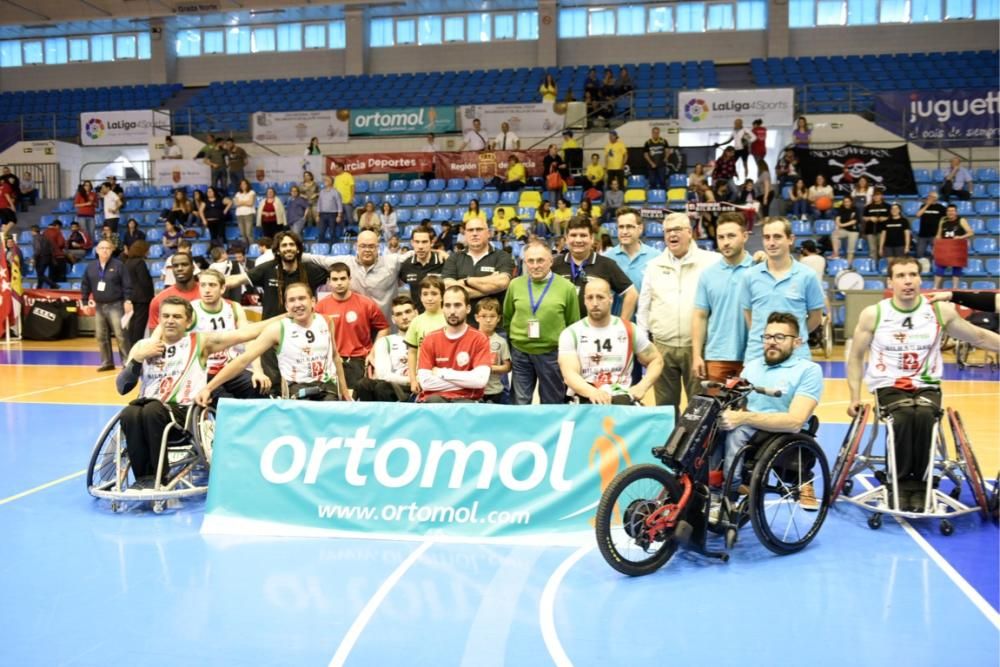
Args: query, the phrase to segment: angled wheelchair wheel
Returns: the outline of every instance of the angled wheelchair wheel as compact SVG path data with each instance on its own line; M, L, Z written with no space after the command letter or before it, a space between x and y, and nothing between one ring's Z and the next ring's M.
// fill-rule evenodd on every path
M103 491L118 491L126 488L130 466L126 446L125 435L121 423L121 412L112 418L104 427L93 449L87 471L86 478L88 491L96 490Z
M981 470L965 431L964 425L958 412L951 408L947 408L947 414L956 446L957 453L968 484L983 517L988 519L990 515L990 500L986 492L984 481Z
M821 448L812 438L801 434L778 435L763 446L763 453L759 456L752 475L750 490L750 518L755 533L764 546L776 554L782 555L794 553L806 547L815 537L824 522L829 503L831 482L827 461Z
M204 458L206 463L210 465L212 453L212 445L214 441L215 425L215 409L211 407L205 408L200 408L200 406L191 407L195 412L191 420L193 425L192 430L194 444L196 448Z
M681 487L674 475L660 465L644 464L622 471L606 488L598 505L595 523L595 529L600 552L609 565L618 571L629 576L640 576L652 573L664 565L678 548L673 535L651 534L644 523L651 513L669 503L675 503L680 499Z
M834 340L832 318L828 314L824 319L822 326L823 339L823 343L822 347L825 358L829 359L832 355L833 351L833 346Z
M835 502L842 492L846 489L858 450L865 433L865 429L873 406L863 404L861 409L853 419L837 457L832 475L833 483L830 499L831 503Z

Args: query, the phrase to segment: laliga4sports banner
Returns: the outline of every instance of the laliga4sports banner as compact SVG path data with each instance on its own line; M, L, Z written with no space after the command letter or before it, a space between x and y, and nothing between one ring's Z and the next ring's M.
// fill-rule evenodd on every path
M775 88L771 89L737 90L714 90L682 91L678 93L679 119L681 129L732 129L735 119L743 119L744 127L749 128L753 120L761 119L765 127L785 127L792 126L794 121L794 88Z
M408 403L321 403L290 401L238 401L223 399L219 408L203 532L292 536L338 536L416 539L426 536L461 541L503 540L542 544L575 544L592 539L592 521L602 491L620 471L633 464L653 462L650 449L663 443L673 427L673 409L611 406L501 406L466 404L428 406Z
M893 148L879 148L856 145L845 145L838 148L797 150L802 177L806 183L813 183L817 174L823 174L838 196L849 194L854 184L864 175L874 187L883 187L888 195L918 194L906 145Z
M136 110L132 111L111 111L85 112L80 114L81 144L86 146L101 145L116 145L147 144L153 137L169 135L170 131L170 115L169 111Z

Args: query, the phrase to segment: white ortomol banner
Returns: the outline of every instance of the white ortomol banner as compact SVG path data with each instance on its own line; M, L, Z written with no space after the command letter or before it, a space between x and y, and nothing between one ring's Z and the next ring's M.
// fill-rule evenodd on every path
M512 131L522 137L532 137L547 136L563 128L565 124L565 105L555 105L551 103L531 103L527 104L470 105L458 107L462 132L464 133L472 129L474 119L480 119L482 129L488 141L494 139L500 131L501 123L508 122ZM522 141L522 147L527 148L526 144Z
M245 172L245 176L251 184L258 183L273 182L277 183L292 182L299 183L302 179L303 172L308 170L312 172L317 181L321 181L325 164L324 156L319 155L294 157L254 156L250 158Z
M207 186L210 180L210 168L201 160L158 160L153 163L155 185L162 185L179 186L184 185Z
M147 144L153 137L169 135L170 131L170 111L133 110L131 111L110 111L84 112L80 114L81 145L116 145Z
M772 89L738 90L713 90L683 91L678 93L679 118L681 129L714 129L731 128L735 119L743 119L744 127L749 128L753 120L761 119L766 127L786 127L794 125L794 88L776 88Z
M252 114L252 132L254 141L260 143L280 144L299 143L303 144L303 150L307 147L312 137L317 137L321 146L332 143L347 143L349 133L349 111L316 110L312 111L269 112L256 112Z

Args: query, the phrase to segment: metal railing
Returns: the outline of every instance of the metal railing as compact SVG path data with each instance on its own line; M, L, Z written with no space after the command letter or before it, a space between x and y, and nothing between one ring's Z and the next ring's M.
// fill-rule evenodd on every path
M60 164L54 163L7 163L3 165L10 168L13 174L23 180L25 173L30 173L40 199L54 199L63 198L60 174Z
M124 187L130 184L137 184L142 185L151 183L154 176L154 160L133 160L124 165L120 162L114 161L110 162L104 161L83 163L80 168L78 183L87 180L93 181L96 190L100 183L110 175L114 175L120 184ZM106 172L107 167L112 166L116 167L110 173Z

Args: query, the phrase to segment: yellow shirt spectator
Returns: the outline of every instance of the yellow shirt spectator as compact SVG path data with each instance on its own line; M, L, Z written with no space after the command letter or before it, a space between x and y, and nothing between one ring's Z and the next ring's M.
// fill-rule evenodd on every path
M606 168L609 170L623 170L627 157L627 149L625 145L620 139L616 139L613 143L608 143L605 148L606 162Z
M567 207L565 208L557 208L552 215L552 224L559 230L558 233L563 233L568 223L573 218L573 212L571 208Z
M510 231L510 220L504 215L494 215L492 222L492 225L495 233L506 234Z
M506 182L514 182L519 181L525 184L526 180L526 171L524 165L519 162L512 164L508 167Z
M355 180L351 174L347 171L343 171L334 177L334 186L340 195L342 200L345 205L353 205L355 193Z
M537 210L535 216L535 220L539 223L544 224L547 228L552 229L552 226L554 217L551 211L544 213L540 210Z
M482 210L476 211L467 210L463 215L463 224L467 222L471 219L477 218L483 220L485 223L487 219L485 214Z
M520 240L524 239L527 235L527 231L524 224L519 222L514 228L513 235L516 239Z
M555 102L557 99L557 87L553 84L546 84L544 83L540 86L539 91L542 96L542 102Z
M604 167L598 164L591 163L587 168L585 174L586 178L592 183L598 183L603 181L606 173Z

